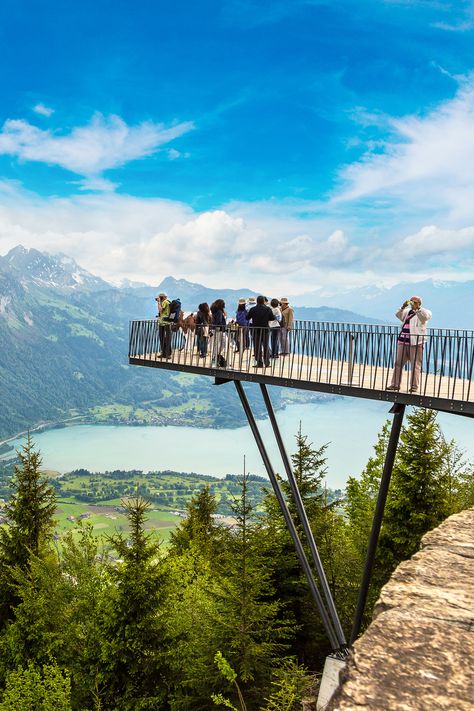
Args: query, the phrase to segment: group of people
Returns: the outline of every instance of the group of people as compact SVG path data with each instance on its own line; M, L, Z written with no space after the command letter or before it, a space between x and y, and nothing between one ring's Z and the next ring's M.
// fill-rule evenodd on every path
M228 320L224 299L218 299L209 306L206 302L199 304L197 315L191 314L192 324L191 329L196 338L196 345L200 358L205 358L208 353L210 336L214 336L213 351L213 360L217 366L226 367L227 337L231 338L235 351L242 353L253 346L255 368L268 367L271 359L289 355L289 334L294 324L294 311L286 297L269 299L262 295L257 297L239 298L234 319ZM422 299L418 296L413 296L402 304L395 315L403 323L397 339L397 347L391 384L387 386L388 390L399 391L403 369L407 362L411 365L410 392L415 394L419 387L424 345L427 333L427 323L432 317L432 312L422 306ZM157 298L159 333L161 348L160 357L170 358L172 350L172 323L178 323L177 314L172 312L172 308L176 310L180 300L170 301L165 293L161 292Z
M234 350L241 353L252 347L255 360L255 367L269 367L271 359L275 359L289 354L289 333L293 327L294 319L294 311L286 297L269 299L262 295L256 297L241 297L238 302L234 318L229 319L224 299L217 299L210 306L206 302L199 304L197 313L191 316L194 321L191 329L195 334L199 358L205 358L209 348L209 338L213 336L213 356L218 366L223 366L227 349L227 338L230 337ZM157 297L159 334L161 350L160 357L171 358L172 340L172 324L174 320L171 313L171 302L165 293L161 292Z

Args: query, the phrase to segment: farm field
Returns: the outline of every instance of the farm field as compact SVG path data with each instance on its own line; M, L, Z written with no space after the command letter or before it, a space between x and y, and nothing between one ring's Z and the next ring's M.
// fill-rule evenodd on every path
M232 523L232 501L241 492L238 477L229 476L223 479L195 474L166 471L146 473L138 470L95 473L81 469L62 475L52 471L47 473L57 493L56 532L59 541L68 532L79 534L81 523L92 526L93 533L105 543L108 537L120 532L127 533L127 519L122 505L124 500L135 497L138 493L151 503L147 515L146 529L159 540L165 543L169 540L171 533L185 516L187 504L206 486L215 497L218 509L216 516L225 523ZM248 485L249 498L257 511L261 505L264 493L263 486L269 483L261 477L251 476Z
M95 535L104 539L118 532L127 532L127 522L125 514L120 505L120 500L101 505L77 502L71 498L58 501L56 512L56 533L61 537L69 531L78 531L79 522L91 524ZM178 524L181 519L176 513L149 509L146 529L163 541L168 541L171 532Z

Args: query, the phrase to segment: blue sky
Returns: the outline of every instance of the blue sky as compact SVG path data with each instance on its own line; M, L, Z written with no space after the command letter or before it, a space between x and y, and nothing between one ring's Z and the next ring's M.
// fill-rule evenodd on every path
M474 277L474 3L421 0L320 0L191 2L128 2L32 3L4 0L0 36L0 61L3 69L0 102L0 254L18 243L70 254L86 267L114 281L126 277L157 283L166 273L215 285L253 286L268 290L275 281L291 293L318 290L329 294L333 285L390 284L403 279L466 279Z

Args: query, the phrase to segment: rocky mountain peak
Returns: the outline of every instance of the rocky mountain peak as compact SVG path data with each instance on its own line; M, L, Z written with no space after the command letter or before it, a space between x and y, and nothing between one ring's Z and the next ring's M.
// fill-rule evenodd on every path
M54 255L31 248L29 249L19 245L9 251L2 261L21 283L26 287L30 284L68 290L81 288L90 291L96 291L110 288L109 284L81 267L72 258L62 254Z

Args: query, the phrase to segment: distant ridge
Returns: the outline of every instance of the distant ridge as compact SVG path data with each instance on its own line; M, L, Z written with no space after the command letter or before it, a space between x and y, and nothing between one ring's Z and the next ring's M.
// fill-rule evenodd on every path
M325 296L318 291L301 295L295 298L295 302L300 305L311 306L319 305L323 299L330 299L332 305L338 308L351 309L355 307L367 315L390 322L397 322L394 313L404 300L415 294L422 297L424 305L433 312L433 317L430 323L431 327L445 328L474 329L474 281L455 282L453 281L445 282L429 279L418 282L403 282L389 288L369 286L345 290L341 288L331 296Z

